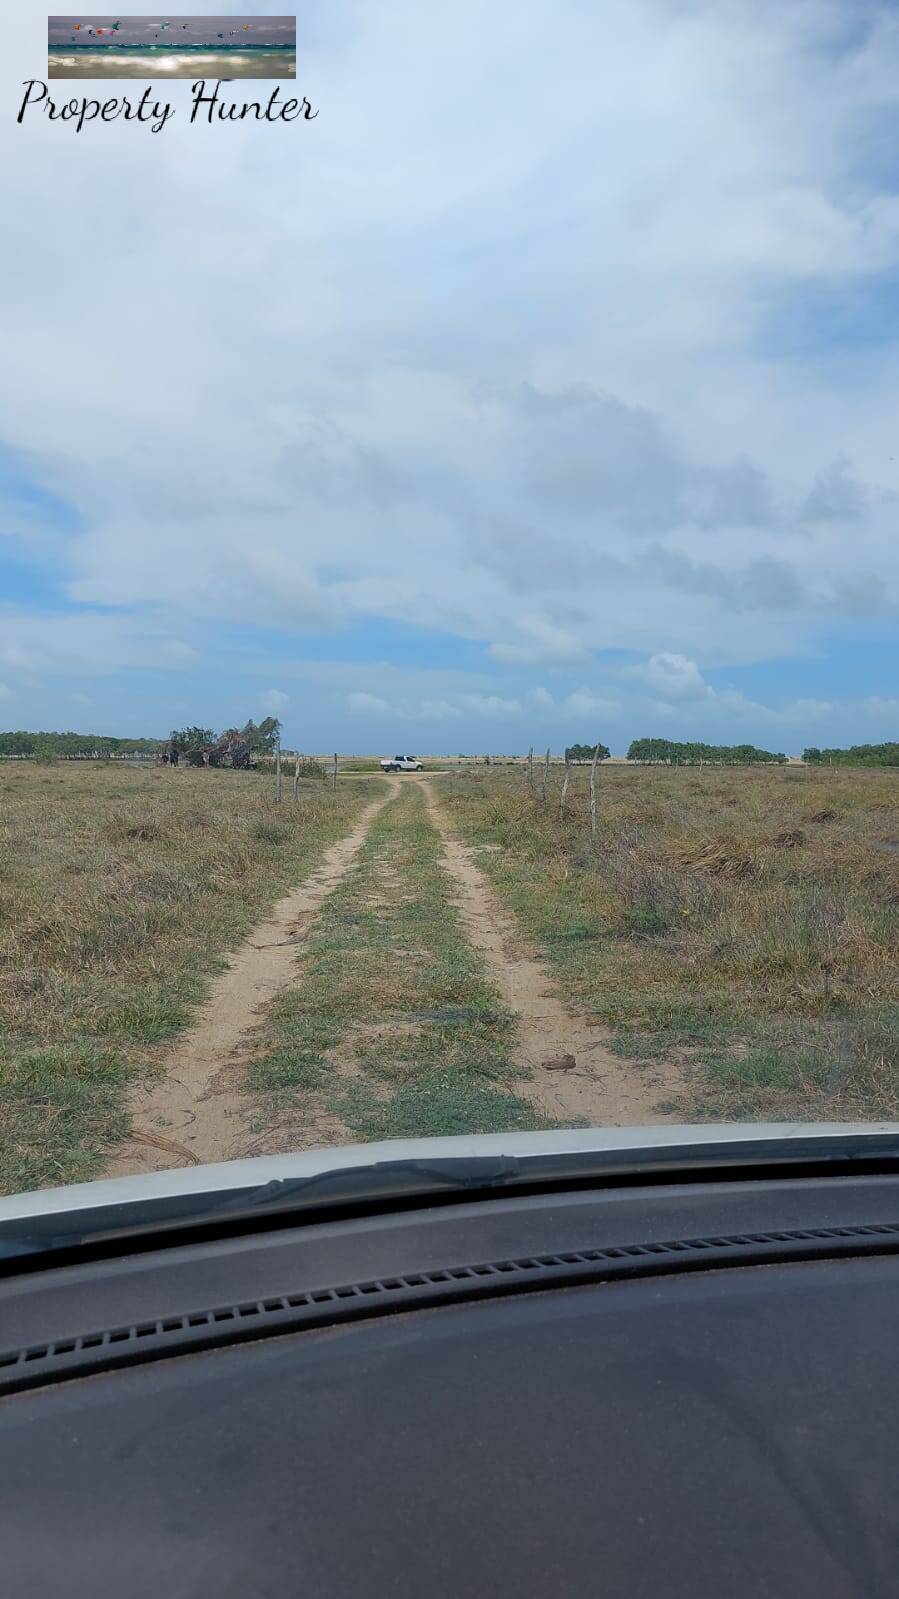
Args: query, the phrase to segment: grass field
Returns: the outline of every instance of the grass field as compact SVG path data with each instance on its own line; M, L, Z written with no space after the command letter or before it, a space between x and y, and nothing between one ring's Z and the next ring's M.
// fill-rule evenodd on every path
M267 1133L264 1147L303 1148L335 1138L371 1139L534 1128L549 1125L507 1087L518 1074L508 1060L511 1020L463 934L452 902L455 890L443 867L441 842L427 815L421 787L412 784L375 819L356 865L326 902L306 947L297 983L274 1000L256 1058L247 1070L246 1085L259 1096L259 1129L279 1129L275 1142Z
M899 776L892 771L710 770L600 767L597 838L590 841L585 771L576 768L562 817L556 768L545 806L527 791L522 768L475 768L434 778L440 801L523 931L544 950L565 1003L609 1027L620 1059L672 1078L659 1107L687 1119L880 1118L899 1114ZM158 1073L169 1042L193 1017L224 957L385 788L379 778L343 774L336 789L311 780L277 806L271 778L250 773L12 762L0 774L0 1191L96 1176L128 1129L127 1091L139 1076ZM411 782L374 819L355 863L321 904L293 984L276 995L260 1032L248 1012L249 1051L243 1081L249 1135L268 1148L303 1147L346 1139L547 1126L535 1106L513 1091L512 1024L456 914L454 886L419 784Z
M899 772L859 770L607 768L598 771L598 830L591 844L584 769L574 768L564 818L559 818L560 772L554 771L546 807L528 795L521 771L457 774L440 785L448 808L463 836L484 848L478 859L508 906L552 962L562 996L614 1028L616 1050L634 1060L674 1061L686 1067L687 1090L672 1096L671 1108L684 1119L894 1117L899 1107Z
M300 803L274 804L271 781L250 773L12 762L0 770L0 1190L6 1192L94 1176L126 1129L125 1094L135 1074L155 1071L166 1041L187 1022L226 950L236 945L269 904L302 876L328 843L345 832L372 792L371 785L344 781L333 794L320 783L301 788Z

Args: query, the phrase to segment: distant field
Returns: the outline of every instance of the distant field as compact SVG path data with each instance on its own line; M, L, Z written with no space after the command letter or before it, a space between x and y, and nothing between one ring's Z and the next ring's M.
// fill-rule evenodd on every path
M343 834L371 794L370 785L343 780L334 794L320 782L303 786L295 806L288 781L283 805L275 805L271 780L252 773L98 765L9 763L0 774L0 1192L87 1178L101 1171L110 1148L126 1132L125 1093L136 1074L155 1071L166 1041L189 1020L224 952L236 944L268 905L301 877L329 842Z
M463 771L440 784L450 813L467 840L485 846L479 861L508 905L552 961L562 995L611 1026L621 1055L686 1067L687 1090L672 1091L671 1108L684 1119L886 1117L899 1112L899 772L876 770L630 768L607 764L598 771L598 830L591 844L584 768L574 770L564 818L559 818L560 772L552 770L547 805L529 796L522 771Z

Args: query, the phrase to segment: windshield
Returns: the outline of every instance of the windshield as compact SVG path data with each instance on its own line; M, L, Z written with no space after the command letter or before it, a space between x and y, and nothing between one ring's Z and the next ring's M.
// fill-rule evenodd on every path
M895 673L899 467L893 351L899 244L899 34L892 0L780 6L748 0L383 5L317 0L294 17L50 17L25 0L6 22L5 217L0 314L5 363L0 483L0 1193L398 1139L718 1123L873 1122L898 1115L899 707ZM400 735L425 754L389 756Z

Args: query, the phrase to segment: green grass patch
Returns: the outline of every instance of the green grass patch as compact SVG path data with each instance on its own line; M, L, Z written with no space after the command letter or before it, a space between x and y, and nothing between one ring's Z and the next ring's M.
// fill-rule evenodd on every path
M361 1139L548 1126L508 1085L518 1073L509 1060L513 1020L485 975L481 961L466 939L453 904L454 887L443 866L443 848L429 818L421 789L411 785L377 817L355 865L326 901L305 948L298 982L274 999L258 1055L247 1070L246 1084L261 1097L254 1120L287 1125L286 1142L296 1142L322 1109L342 1123L351 1137Z
M4 1184L9 1192L21 1192L43 1186L90 1180L100 1174L112 1148L127 1133L128 1123L123 1107L124 1094L135 1073L120 1050L100 1048L92 1041L57 1046L13 1049L8 1045L0 1046L0 1079L2 1083L0 1122Z
M328 1104L358 1140L370 1140L538 1130L550 1125L536 1113L530 1105L493 1084L471 1080L462 1074L438 1071L425 1072L396 1091L387 1102L379 1100L366 1084L354 1084Z

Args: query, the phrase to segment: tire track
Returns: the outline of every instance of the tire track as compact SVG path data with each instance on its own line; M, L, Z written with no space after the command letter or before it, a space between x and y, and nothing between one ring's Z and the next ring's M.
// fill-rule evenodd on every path
M528 947L469 850L453 832L428 780L423 782L430 816L443 841L447 867L457 885L459 914L470 941L479 950L507 1006L519 1019L512 1059L529 1074L514 1084L514 1092L559 1122L582 1117L591 1126L657 1125L676 1119L654 1109L660 1095L675 1088L669 1064L663 1074L622 1060L608 1048L608 1033L568 1010L552 990L554 978L546 963Z
M227 970L216 979L193 1027L179 1038L167 1062L163 1078L134 1090L129 1105L133 1120L132 1133L110 1161L107 1176L131 1175L183 1165L228 1160L241 1155L247 1138L242 1112L245 1102L232 1067L233 1057L257 1024L258 1013L280 989L296 978L295 954L321 905L351 867L377 814L395 797L402 780L394 778L389 793L369 805L353 830L328 849L315 871L275 905L269 917L259 923L230 959Z

